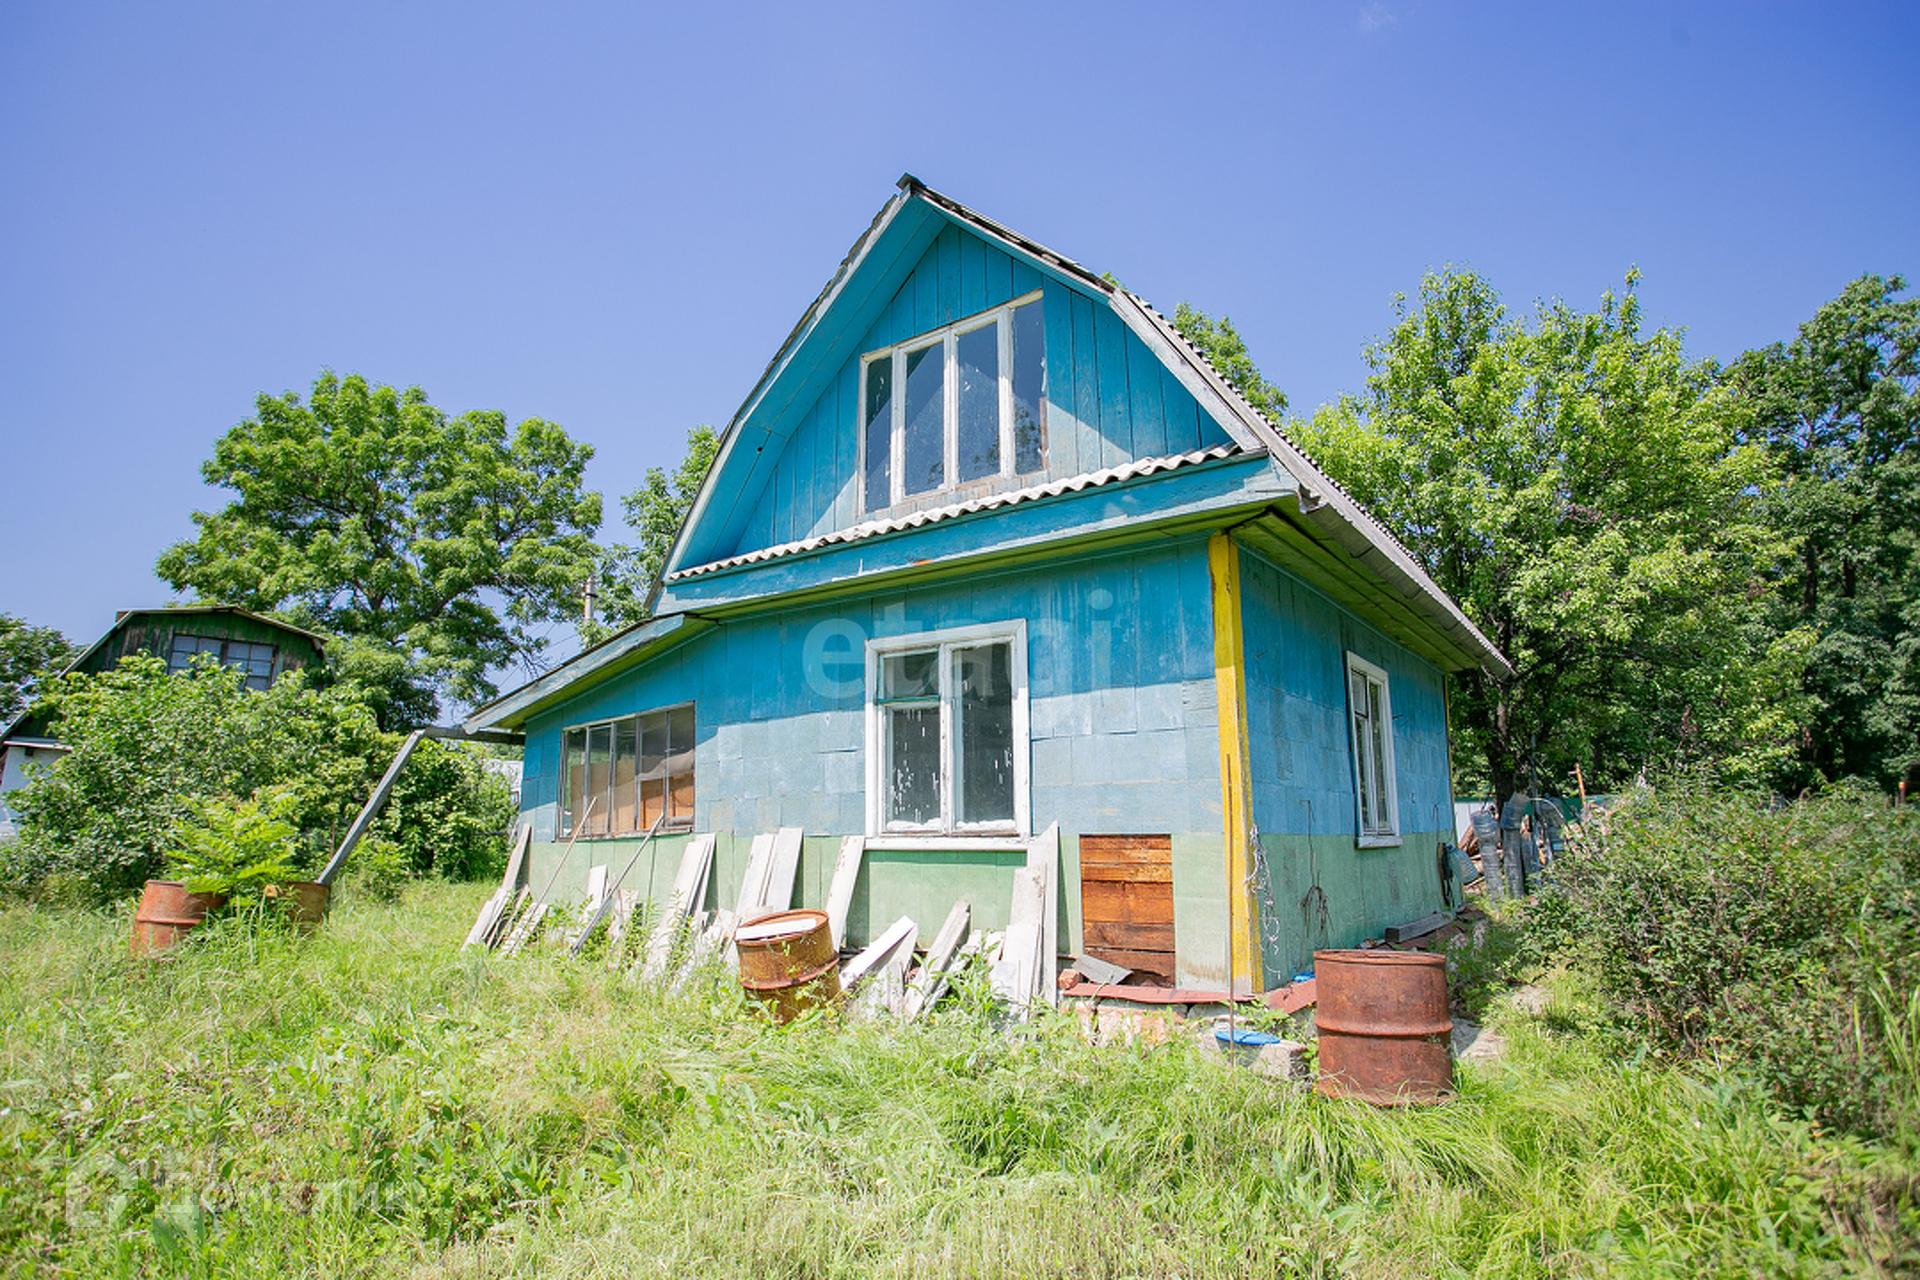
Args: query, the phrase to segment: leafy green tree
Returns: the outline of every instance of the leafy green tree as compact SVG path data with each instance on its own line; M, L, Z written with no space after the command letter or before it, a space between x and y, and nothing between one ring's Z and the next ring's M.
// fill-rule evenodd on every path
M39 688L59 673L78 651L57 629L30 624L10 614L0 613L0 723L8 722L32 703Z
M1767 506L1777 528L1798 541L1798 557L1782 579L1781 600L1789 620L1818 634L1804 682L1817 707L1797 762L1797 784L1854 776L1887 789L1904 776L1911 790L1920 790L1920 522L1920 299L1903 298L1905 279L1868 275L1855 280L1800 328L1794 340L1746 353L1728 371L1743 410L1745 436L1768 449L1785 478Z
M1424 277L1417 305L1400 298L1397 324L1369 350L1369 390L1293 423L1311 454L1404 542L1515 665L1512 677L1473 672L1456 682L1453 731L1464 783L1485 783L1502 799L1527 782L1558 788L1577 761L1594 787L1618 787L1644 767L1712 759L1733 779L1771 778L1790 756L1805 715L1796 684L1810 636L1774 627L1767 587L1788 549L1757 507L1774 478L1764 450L1736 439L1730 398L1711 363L1689 361L1676 332L1642 333L1635 275L1590 314L1551 301L1528 323L1511 318L1491 285L1471 271L1449 270Z
M604 626L589 640L650 616L645 603L661 573L673 543L719 450L720 438L711 426L699 425L688 431L686 455L670 476L662 467L649 468L643 485L622 498L625 523L639 537L636 545L617 544L607 549L603 581Z
M245 689L243 672L202 659L191 671L170 675L159 658L139 653L103 673L66 675L45 690L53 731L70 751L29 786L9 794L9 805L22 815L20 839L0 848L0 878L22 891L51 884L79 896L110 898L157 874L187 828L203 824L202 806L219 796L248 797L276 783L286 789L286 816L301 832L305 868L313 871L369 793L374 778L393 753L392 738L379 733L368 709L343 692L312 689L301 672L285 674L264 692Z
M552 423L530 418L511 431L499 412L469 412L453 418L431 405L419 387L403 391L323 371L305 404L295 393L257 398L255 415L221 436L202 472L206 482L239 494L219 513L194 513L199 535L165 550L156 571L177 590L282 616L345 637L361 639L404 657L404 668L387 672L388 724L397 727L438 694L473 703L496 693L490 672L516 665L535 671L547 642L540 624L571 620L597 552L591 540L601 520L601 496L582 487L590 450Z
M397 848L406 872L417 877L432 874L451 879L469 879L499 874L505 836L517 816L506 780L483 763L484 758L471 744L422 740L398 779L393 792L374 827L374 832Z
M1251 357L1243 340L1227 316L1217 320L1183 302L1177 305L1173 324L1249 402L1275 423L1281 422L1287 413L1289 402L1285 394L1262 376Z

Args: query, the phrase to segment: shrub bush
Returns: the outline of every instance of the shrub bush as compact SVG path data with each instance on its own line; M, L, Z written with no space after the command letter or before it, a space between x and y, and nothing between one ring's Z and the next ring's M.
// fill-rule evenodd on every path
M300 672L285 674L264 691L247 690L241 672L205 660L191 671L170 675L160 660L141 654L97 675L70 674L47 692L53 730L70 752L8 802L22 815L20 839L0 846L0 885L18 892L102 902L134 891L208 827L207 805L275 789L276 816L296 829L291 866L307 878L319 871L401 743L399 735L382 733L349 686L315 689ZM506 786L468 746L423 742L396 785L376 832L398 851L383 860L379 879L431 873L457 879L497 872L512 808Z
M1920 986L1920 813L1888 807L1880 796L1842 792L1786 805L1762 796L1714 793L1699 782L1684 782L1631 798L1618 809L1574 831L1553 883L1529 909L1529 923L1540 945L1588 963L1623 1023L1664 1053L1708 1057L1764 1080L1781 1100L1829 1124L1867 1132L1889 1133L1914 1101L1914 1083L1893 1051L1906 1035L1901 1002L1885 998Z
M295 846L298 830L290 820L298 799L285 787L266 787L245 801L222 796L198 805L198 821L181 825L167 860L167 873L191 891L258 899L268 886L288 883L296 877Z
M251 796L264 787L283 786L291 797L286 817L299 830L298 861L311 865L364 800L384 741L366 708L345 693L315 690L298 671L284 676L263 692L244 688L244 673L204 660L192 670L171 676L160 659L138 654L101 673L68 675L47 693L53 732L70 750L57 764L8 800L22 815L21 838L0 850L0 871L10 888L101 900L127 893L160 872L183 827L198 823L200 806L220 796Z
M483 756L467 744L425 739L415 749L374 829L397 847L406 868L414 875L436 874L451 879L472 879L499 875L504 868L504 836L516 817L507 781L485 765Z

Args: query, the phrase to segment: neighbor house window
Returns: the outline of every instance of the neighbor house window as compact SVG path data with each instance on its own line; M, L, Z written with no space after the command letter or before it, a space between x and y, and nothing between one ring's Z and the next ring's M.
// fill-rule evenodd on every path
M867 645L869 834L1025 834L1029 824L1027 781L1028 749L1024 622L875 639Z
M1359 843L1363 845L1399 844L1392 716L1386 671L1350 652L1346 659L1353 760L1356 782Z
M273 677L275 646L210 637L176 634L172 639L168 657L168 672L177 672L189 669L195 656L204 652L223 665L239 668L245 672L245 687L262 691L269 686Z
M559 828L563 839L576 833L583 837L628 835L647 832L664 813L663 831L689 831L693 824L695 729L693 704L569 728L563 733L563 791Z
M862 358L861 437L864 510L877 511L915 496L953 488L990 477L1033 473L1044 466L1045 334L1040 294L1035 294Z

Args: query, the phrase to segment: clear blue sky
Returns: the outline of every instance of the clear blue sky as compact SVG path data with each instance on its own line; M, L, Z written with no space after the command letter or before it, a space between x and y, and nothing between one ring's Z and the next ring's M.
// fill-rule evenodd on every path
M590 475L617 522L617 496L678 455L689 425L724 422L903 170L1138 291L1168 312L1181 300L1234 318L1266 374L1306 410L1362 383L1361 345L1390 324L1392 296L1445 262L1472 264L1520 307L1553 295L1587 306L1637 264L1649 318L1688 329L1690 351L1723 358L1780 338L1862 271L1920 273L1920 10L1911 5L1327 4L871 5L85 4L12 0L0 9L0 608L91 641L119 609L165 601L152 560L224 495L201 486L198 464L260 391L304 390L322 367L425 388L438 406L550 418L599 450Z

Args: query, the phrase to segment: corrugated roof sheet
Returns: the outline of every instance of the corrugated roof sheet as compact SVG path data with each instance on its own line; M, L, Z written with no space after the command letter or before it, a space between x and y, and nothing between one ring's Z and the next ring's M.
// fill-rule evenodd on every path
M744 565L807 552L826 546L848 543L975 513L1079 491L1247 453L1237 445L1221 445L1174 455L1151 457L1034 486L895 517L865 522L845 529L684 569L666 576L666 582L675 582Z

